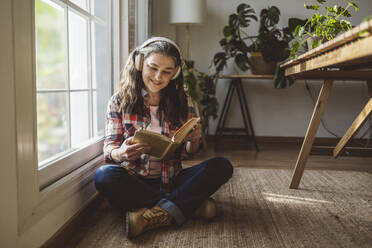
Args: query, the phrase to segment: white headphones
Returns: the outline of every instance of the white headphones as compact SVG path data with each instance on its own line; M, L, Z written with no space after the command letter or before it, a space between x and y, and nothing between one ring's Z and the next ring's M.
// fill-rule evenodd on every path
M150 44L155 42L158 41L163 41L169 43L175 47L178 51L179 54L181 55L180 49L179 48L175 42L167 38L163 37L153 37L144 42L138 49L137 47L137 53L134 58L134 61L135 67L138 71L142 71L144 59L144 54L139 51L144 48ZM175 74L171 79L172 80L176 79L179 75L181 71L181 65L177 66L177 70Z

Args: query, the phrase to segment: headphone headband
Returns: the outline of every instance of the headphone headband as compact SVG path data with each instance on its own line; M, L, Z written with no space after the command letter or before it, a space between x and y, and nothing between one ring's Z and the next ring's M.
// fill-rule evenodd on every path
M142 71L144 56L144 55L139 51L152 43L159 41L163 41L169 43L174 46L177 50L181 58L181 54L180 49L177 44L173 41L167 38L163 37L152 37L144 42L138 49L137 47L137 53L138 53L134 58L134 62L135 66L138 71ZM176 79L179 75L181 71L181 65L179 65L175 74L172 78L171 80L172 80Z
M181 53L180 49L176 43L170 39L169 39L165 37L153 37L147 40L140 46L139 50L140 50L145 47L151 44L152 43L159 41L163 41L171 44L175 47L180 55L181 57Z

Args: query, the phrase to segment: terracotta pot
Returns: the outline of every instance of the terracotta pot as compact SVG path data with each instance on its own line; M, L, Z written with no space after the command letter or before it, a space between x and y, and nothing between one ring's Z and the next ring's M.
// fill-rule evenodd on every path
M252 74L269 75L273 75L275 71L277 63L276 62L272 62L268 63L264 60L261 53L259 52L252 52L251 55L250 59L251 61L251 68Z

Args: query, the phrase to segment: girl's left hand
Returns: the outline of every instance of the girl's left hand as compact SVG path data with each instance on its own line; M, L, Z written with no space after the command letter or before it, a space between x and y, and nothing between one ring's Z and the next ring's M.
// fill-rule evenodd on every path
M202 135L201 129L199 124L197 124L187 136L186 135L185 141L189 141L193 143L198 142L199 142L200 139Z

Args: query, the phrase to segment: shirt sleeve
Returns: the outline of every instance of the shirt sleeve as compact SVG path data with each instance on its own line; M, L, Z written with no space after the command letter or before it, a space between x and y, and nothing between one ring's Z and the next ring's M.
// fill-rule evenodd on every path
M124 130L122 122L122 115L119 110L120 106L120 102L118 99L117 95L113 95L108 103L106 115L104 145L103 149L105 162L115 163L111 156L111 150L119 148L124 140L123 134Z

